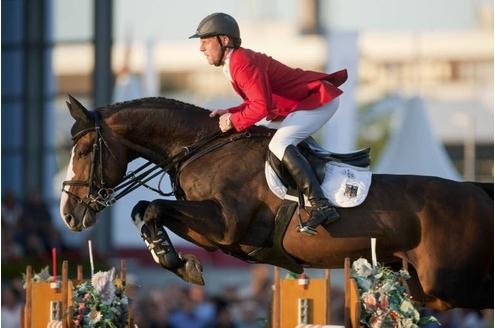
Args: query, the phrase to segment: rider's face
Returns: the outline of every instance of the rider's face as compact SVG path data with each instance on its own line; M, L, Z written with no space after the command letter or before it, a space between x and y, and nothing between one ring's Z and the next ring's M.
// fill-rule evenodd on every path
M221 47L216 37L214 35L213 37L203 38L200 39L200 51L205 55L207 60L210 65L220 66L223 62L222 53ZM225 46L228 42L228 37L224 36L220 36L221 41Z

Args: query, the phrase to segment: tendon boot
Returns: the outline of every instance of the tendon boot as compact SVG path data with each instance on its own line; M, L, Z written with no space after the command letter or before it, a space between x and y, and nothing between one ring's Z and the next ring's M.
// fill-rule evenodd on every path
M142 220L142 216L138 211L134 209L132 215L132 220L139 232L147 247L151 253L153 258L156 263L167 269L172 269L180 265L183 261L179 256L172 244L168 235L165 229L162 225L152 221L146 223Z
M340 216L334 207L332 206L324 195L320 185L312 168L306 159L294 145L289 145L286 149L282 161L295 182L298 188L307 196L312 208L310 215L310 219L297 231L310 235L316 235L316 228L321 224L327 224L336 221Z
M154 223L145 223L141 229L141 236L152 255L155 262L167 269L171 269L177 267L182 261L174 248L164 227L161 225Z

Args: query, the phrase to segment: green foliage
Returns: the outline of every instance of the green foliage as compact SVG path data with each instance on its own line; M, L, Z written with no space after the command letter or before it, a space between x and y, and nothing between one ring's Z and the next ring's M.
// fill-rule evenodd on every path
M414 305L412 298L407 293L404 284L405 280L410 278L409 274L405 271L395 272L386 267L379 264L373 268L365 259L361 258L353 262L351 276L355 279L360 293L361 309L361 316L360 320L363 325L373 328L384 327L408 327L412 328L425 326L432 323L440 324L433 316L421 317Z

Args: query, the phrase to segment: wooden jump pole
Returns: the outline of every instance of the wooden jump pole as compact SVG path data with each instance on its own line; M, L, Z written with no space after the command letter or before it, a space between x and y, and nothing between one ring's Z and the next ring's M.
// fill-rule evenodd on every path
M62 306L61 310L62 310L61 314L62 328L67 328L69 324L69 320L71 319L71 315L68 312L68 261L64 259L62 266L62 284L61 288L62 296Z
M326 284L328 287L327 291L325 308L326 314L326 320L327 324L330 324L331 314L330 308L331 292L331 274L330 269L325 269L325 278Z
M83 280L84 279L83 272L83 266L81 265L77 265L77 273L76 278L79 282Z
M122 259L120 261L120 269L119 278L121 279L124 286L126 285L126 269L127 271L126 261Z
M273 291L272 312L272 328L281 328L280 325L280 268L275 266L274 271L274 278Z
M24 328L31 328L31 323L32 301L32 266L28 265L26 269L26 300L24 310Z
M345 258L344 267L344 278L345 282L344 286L345 290L345 302L344 325L347 328L356 327L360 327L360 308L359 291L355 280L351 276L351 266L349 258Z

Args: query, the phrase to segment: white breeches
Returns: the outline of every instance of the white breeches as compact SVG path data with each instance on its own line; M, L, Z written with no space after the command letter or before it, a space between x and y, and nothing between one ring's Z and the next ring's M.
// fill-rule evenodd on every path
M320 129L334 114L338 108L339 104L339 99L338 97L321 107L313 110L298 110L291 113L281 121L271 122L263 125L273 129L277 129L269 144L270 151L281 161L288 145L296 145Z

